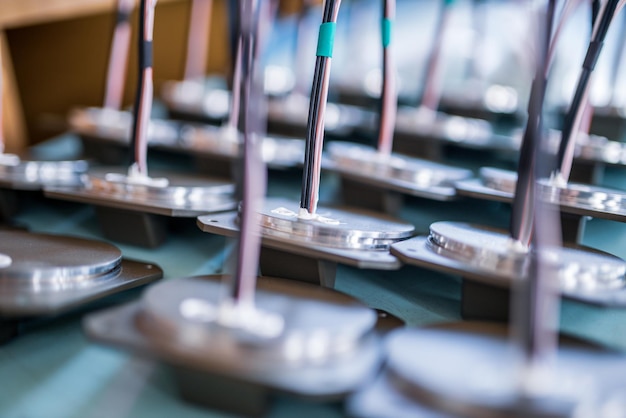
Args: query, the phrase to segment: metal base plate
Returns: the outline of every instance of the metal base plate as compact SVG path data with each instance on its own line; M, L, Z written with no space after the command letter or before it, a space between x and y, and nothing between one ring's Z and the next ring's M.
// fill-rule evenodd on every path
M478 115L472 117L478 117L489 120L500 119L511 120L516 122L520 122L524 119L523 112L520 111L518 92L511 86L494 84L489 86L483 81L470 79L452 88L448 88L442 94L440 106L442 108L449 109L453 114L470 115Z
M436 140L444 143L453 144L469 148L482 149L491 149L501 151L516 151L519 147L519 141L513 136L498 135L494 133L490 123L484 120L468 118L420 109L406 108L399 109L395 132L404 136L413 136L425 139Z
M88 163L83 160L69 161L49 161L23 160L15 156L7 156L0 153L0 187L18 190L40 190L47 186L79 186L82 182L81 175L87 171L88 167Z
M157 265L121 259L121 252L113 245L91 240L15 231L0 231L0 252L10 257L11 263L0 268L0 316L7 318L25 317L54 314L107 295L156 280L162 277L162 270Z
M378 187L410 195L443 201L453 200L456 196L456 192L453 186L455 182L472 176L471 171L398 154L382 155L373 148L357 144L342 142L333 142L328 144L329 159L324 168L337 172L350 179L360 181Z
M342 249L369 250L386 250L391 243L411 237L414 231L414 226L382 215L334 208L319 207L315 218L307 219L298 217L299 204L290 200L270 198L265 200L260 219L263 235L286 239L303 241L315 246L325 246Z
M317 244L291 235L283 232L279 234L263 234L262 246L313 258L345 264L364 269L394 270L400 268L402 264L386 250L361 250L336 248L326 245ZM233 212L202 216L198 218L198 225L202 231L224 236L236 237L239 231L238 222L238 214Z
M393 244L390 251L404 263L460 276L466 279L502 288L509 288L514 280L522 278L526 271L526 259L516 257L508 257L506 251L509 246L508 236L506 232L463 224L443 222L437 224L444 226L446 235L451 238L448 249L434 244L431 237L419 237ZM561 290L563 297L592 304L621 307L626 306L626 283L623 276L626 266L622 260L614 256L581 247L573 248L566 248L551 250L550 257L561 265ZM481 252L486 241L492 250Z
M93 107L75 109L70 113L69 122L72 131L89 140L96 141L109 142L120 145L128 145L132 131L133 117L132 113L128 111ZM147 133L149 146L160 146L169 147L176 146L179 142L183 128L181 124L173 121L152 118Z
M602 136L592 135L580 135L577 139L575 157L577 160L621 166L626 164L626 144L618 141L614 141Z
M335 135L346 135L352 133L355 128L364 126L373 127L375 118L373 113L356 106L341 104L327 103L325 115L325 131ZM289 126L295 128L306 128L309 103L309 97L294 94L281 98L271 99L268 103L268 122L271 124L279 124Z
M371 333L376 319L374 312L355 302L339 301L335 292L320 288L316 294L303 296L298 283L294 295L288 290L269 291L259 290L256 305L264 311L282 315L285 320L283 333L273 339L218 325L212 322L211 308L221 297L223 289L216 278L199 277L165 282L148 290L141 302L92 315L85 320L85 328L89 336L102 342L126 347L155 356L166 362L201 375L228 379L269 390L325 401L340 399L376 374L380 359L377 341ZM288 289L290 284L280 284L283 289ZM250 400L241 398L242 405ZM263 290L263 278L258 285Z
M564 187L553 185L548 179L543 179L538 182L538 190L545 201L559 205L562 212L583 216L606 219L622 222L626 222L626 192L590 185L575 183L569 183ZM513 199L517 178L516 172L487 167L480 170L481 179L462 180L456 183L456 189L460 195L476 198L511 203Z
M75 188L47 188L44 194L48 197L138 212L143 212L172 217L195 217L202 214L233 209L237 202L233 199L234 185L227 181L180 174L153 171L149 174L154 178L168 178L169 184L163 187L141 184L136 184L123 180L126 173L119 169L100 169L90 171L85 187ZM114 177L107 176L112 173Z
M574 159L579 164L575 164L572 171L573 176L578 169L578 165L584 163L588 165L616 165L618 166L626 164L626 145L622 142L610 140L606 137L581 132L577 135L574 153ZM549 153L556 153L560 145L562 132L558 130L550 129L547 134L545 146Z
M210 86L205 79L194 80L174 81L165 83L162 90L162 98L167 106L170 110L178 113L182 113L199 117L206 117L215 120L223 120L228 116L230 109L230 91L214 86Z
M501 417L518 416L549 417L570 416L575 407L585 407L581 403L588 402L586 411L599 411L605 391L617 385L626 366L626 358L614 352L584 345L576 341L561 347L555 360L554 376L546 376L547 386L542 396L521 398L518 394L519 358L508 342L506 328L502 327L503 332L491 332L487 332L461 329L401 330L392 333L387 345L388 368L375 382L350 399L348 407L351 416L366 418L373 417L404 417L449 418L461 416L468 417Z
M210 156L230 160L240 158L241 144L236 136L235 137L225 128L213 126L187 126L183 133L180 149L198 156ZM304 153L304 141L300 139L271 136L265 136L262 141L261 151L263 160L271 168L288 168L302 165Z
M589 216L622 222L626 222L626 192L618 190L589 185L574 183L569 183L564 187L553 186L548 180L542 180L538 183L542 198L551 203L559 204L561 208L567 208L567 212L583 216Z

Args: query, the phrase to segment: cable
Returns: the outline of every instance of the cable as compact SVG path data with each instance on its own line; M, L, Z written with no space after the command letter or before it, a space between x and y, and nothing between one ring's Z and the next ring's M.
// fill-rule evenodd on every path
M592 37L588 47L576 88L574 96L565 119L557 156L554 177L566 182L570 175L576 139L582 120L585 108L583 104L587 103L590 85L590 78L601 51L609 26L613 19L626 4L626 0L607 0L600 8L593 30Z
M324 4L322 23L319 31L315 67L307 125L306 141L299 217L310 217L315 215L319 196L319 185L321 173L321 162L324 134L324 118L328 93L331 62L336 22L341 0L326 0Z

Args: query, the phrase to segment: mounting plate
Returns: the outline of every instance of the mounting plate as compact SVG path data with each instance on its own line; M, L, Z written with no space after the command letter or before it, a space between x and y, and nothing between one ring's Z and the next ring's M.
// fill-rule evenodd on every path
M102 297L130 288L145 284L161 278L163 271L155 264L123 259L119 250L110 244L86 239L32 233L21 231L0 231L0 252L11 258L11 264L0 269L0 314L1 320L55 314Z
M150 173L155 178L168 178L169 186L161 187L113 181L107 180L107 174L112 173L124 176L125 172L119 168L113 169L102 168L90 171L90 176L85 187L63 188L47 188L43 191L47 197L137 212L149 213L171 217L195 217L199 215L212 212L229 210L236 207L236 202L233 198L234 186L230 181L180 174L154 171Z
M325 161L324 169L339 173L343 177L374 187L419 197L442 201L449 201L456 198L456 191L452 183L472 176L472 172L470 171L398 154L393 154L387 157L381 155L373 148L357 144L342 142L333 142L328 144L328 157Z
M151 288L144 294L142 301L88 316L84 322L85 330L90 337L104 343L120 346L155 357L175 367L183 396L188 399L235 413L261 414L269 401L269 395L279 392L318 401L337 401L374 376L379 366L379 345L376 337L371 333L376 321L375 313L347 297L330 290L318 288L313 294L303 284L282 281L276 290L266 290L265 279L260 280L255 304L266 313L281 314L285 321L284 330L279 336L270 339L217 324L207 316L209 307L218 305L222 293L221 276L204 276L166 282ZM328 343L339 337L342 343L325 346L323 341L313 337L321 329L329 329ZM195 343L184 336L190 332L196 335ZM314 315L305 314L309 308L315 308ZM240 395L233 399L232 390ZM166 321L167 327L162 326L161 321Z
M554 365L553 372L546 376L553 380L536 397L519 395L521 357L511 346L507 332L492 333L490 326L487 332L462 329L446 329L398 330L393 332L387 342L387 368L374 383L352 397L348 403L348 410L352 416L363 418L378 417L410 417L417 416L429 418L530 416L535 417L570 417L576 407L588 412L601 410L606 393L617 388L626 367L626 357L610 350L586 346L576 342L561 347L550 363Z
M509 289L513 282L522 278L524 273L515 273L508 269L500 268L486 268L473 262L440 254L432 250L429 237L421 236L393 244L391 248L391 253L396 256L404 263L445 273L460 276L466 280L503 289ZM613 281L613 285L605 287L586 286L584 282L580 283L570 283L566 280L562 280L561 295L565 298L594 305L621 308L626 307L626 284L623 280ZM582 249L593 257L606 254L600 253L583 247ZM619 263L619 259L613 256L609 256L608 262Z
M401 262L395 257L384 251L372 251L350 250L311 245L295 240L282 239L277 237L264 236L262 242L263 246L287 252L306 256L315 259L322 259L352 266L363 269L396 270L402 266ZM238 212L230 212L218 214L201 216L198 219L198 225L202 231L228 237L237 237L239 232L238 219Z

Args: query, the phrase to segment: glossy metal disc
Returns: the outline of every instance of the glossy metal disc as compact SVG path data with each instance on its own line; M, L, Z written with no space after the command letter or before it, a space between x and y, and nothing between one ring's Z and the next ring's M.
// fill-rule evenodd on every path
M34 190L39 189L45 186L71 186L81 184L81 175L88 170L88 164L85 160L67 161L48 161L26 160L20 159L14 156L14 158L6 158L0 159L0 185L11 188L30 190Z
M237 206L233 199L234 185L230 182L180 174L167 174L168 185L136 183L128 179L124 171L100 170L91 172L86 182L86 190L90 193L101 197L106 196L131 202L138 202L146 205L151 202L161 205L203 211L227 210ZM160 178L158 172L151 173L152 178Z
M386 250L391 243L410 237L414 231L413 225L403 223L381 215L376 215L319 207L317 211L317 217L313 219L304 219L299 217L299 203L282 199L267 199L261 213L261 222L264 236L268 236L308 243L313 245L350 249L375 250Z
M409 135L413 134L434 139L444 140L450 142L478 148L489 148L511 150L517 149L517 143L513 138L497 137L494 133L490 123L484 120L449 115L442 113L411 109L400 109L396 123L396 132Z
M8 292L14 289L27 290L34 292L53 292L89 286L100 282L118 274L122 257L120 250L112 245L102 242L77 238L57 236L16 231L0 231L0 252L11 258L11 263L4 267L0 267L0 290Z
M371 125L374 119L372 113L364 110L355 106L341 104L327 103L325 115L325 130L338 134L352 131L354 128ZM301 127L306 127L309 107L309 97L294 94L284 97L271 100L268 104L268 121L276 123L281 123Z
M574 156L577 159L594 162L617 165L622 165L626 163L626 145L622 142L610 140L606 137L595 135L589 135L581 131L576 138L576 142ZM561 139L561 132L556 130L550 130L548 136L546 145L550 152L557 152Z
M578 215L609 219L623 222L626 221L626 191L612 189L591 185L576 183L568 183L562 186L548 179L542 179L537 182L537 189L540 196L544 201L560 205L561 211ZM517 174L511 171L488 167L484 167L480 171L481 181L471 180L456 182L457 191L461 194L473 197L510 202L515 192Z
M471 171L398 154L382 155L376 149L362 145L344 142L333 142L328 144L328 153L339 171L349 171L359 173L365 176L369 176L378 178L382 177L394 180L403 180L424 188L442 186L450 186L456 181L467 178L473 175Z
M602 211L626 215L626 192L613 189L604 188L596 186L576 183L569 183L563 187L554 184L546 179L544 179L539 182L539 188L542 198L552 203L588 209L598 211Z
M241 370L247 373L261 373L265 370L326 364L353 353L374 328L377 318L375 311L356 303L334 303L303 297L294 297L261 290L256 292L254 308L236 321L229 319L234 311L224 309L222 302L225 289L221 283L197 278L189 278L161 283L148 289L142 299L142 311L139 330L157 344L177 344L181 351L194 352L193 356L229 369Z
M74 132L92 137L110 140L124 144L128 144L131 135L133 119L132 112L105 108L90 107L86 108L74 109L70 115L69 122L71 127ZM171 121L152 118L150 122L148 130L148 145L176 146L181 136L181 124Z
M230 159L238 158L241 152L239 138L230 134L226 129L214 126L208 126L198 127L188 126L183 130L182 137L182 147L196 154L204 154L220 156ZM304 153L304 141L299 139L267 136L263 138L261 151L263 159L268 165L290 167L302 164Z
M520 394L521 358L506 339L492 335L482 335L444 330L412 330L406 329L393 332L387 342L387 368L391 384L395 390L422 404L456 416L473 417L506 417L513 416L536 417L572 417L575 411L597 401L599 395L621 382L626 371L626 357L612 352L578 348L561 348L552 363L551 372L544 375L540 385L534 386L535 393Z
M517 182L517 173L510 170L506 170L490 167L484 167L480 169L479 174L484 186L502 192L514 194Z
M188 80L164 83L163 89L162 98L170 109L187 114L204 115L214 119L223 119L228 116L230 109L230 91L226 90L215 85L211 86L208 80L201 79L199 80Z
M520 277L525 274L528 253L519 248L504 231L462 223L446 222L438 222L431 225L428 243L432 251L443 256L462 261L473 267L478 267L506 277ZM542 256L548 262L558 267L560 272L561 288L568 292L576 291L583 292L599 291L611 289L622 289L625 285L626 263L617 257L602 253L596 253L575 248L562 247L546 250Z

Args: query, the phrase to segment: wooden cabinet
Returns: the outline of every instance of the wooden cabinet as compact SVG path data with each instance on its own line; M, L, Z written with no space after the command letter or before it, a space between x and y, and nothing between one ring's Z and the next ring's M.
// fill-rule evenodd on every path
M14 151L64 131L67 112L74 106L102 105L106 69L117 0L0 0L0 46L2 50L4 77L4 128L9 150ZM157 4L154 40L155 93L164 80L182 78L190 0L159 0ZM215 0L211 38L209 65L209 72L221 72L228 67L226 0ZM128 106L132 103L136 74L135 42L133 40L124 100Z

